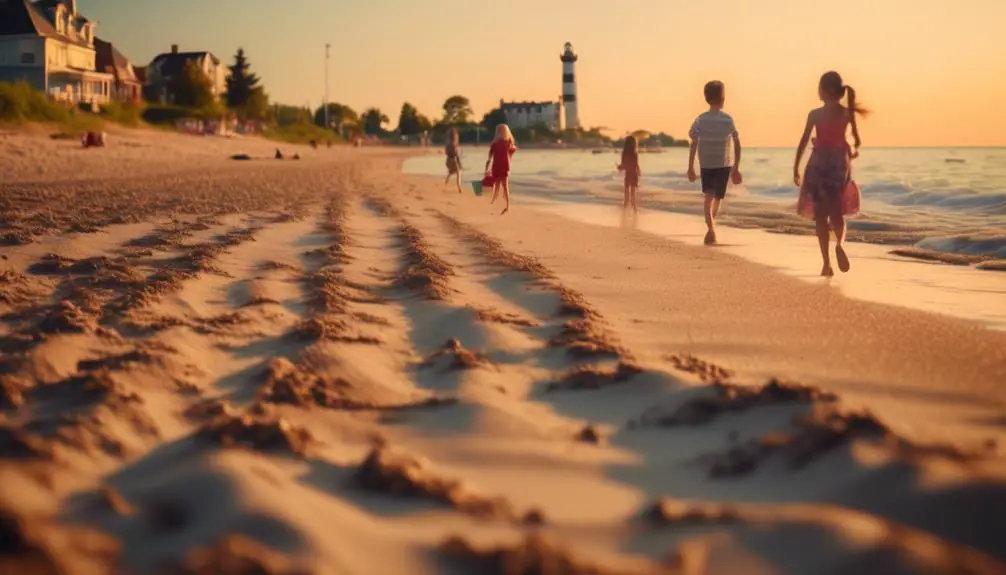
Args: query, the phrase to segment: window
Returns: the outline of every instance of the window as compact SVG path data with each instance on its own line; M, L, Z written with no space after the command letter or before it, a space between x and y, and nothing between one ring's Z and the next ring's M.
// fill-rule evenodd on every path
M20 56L20 64L35 64L36 60L35 59L35 54L30 52L23 52Z

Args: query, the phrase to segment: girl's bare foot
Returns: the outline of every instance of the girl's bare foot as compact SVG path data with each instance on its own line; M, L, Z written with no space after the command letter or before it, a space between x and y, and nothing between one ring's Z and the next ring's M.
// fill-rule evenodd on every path
M704 245L712 245L716 243L716 235L714 230L708 230L704 238Z
M836 245L836 257L838 264L839 270L844 273L849 271L851 266L849 259L844 249L841 245Z
M821 272L821 276L824 277L830 277L834 276L834 273L830 265L831 264L824 264L824 265Z
M500 214L501 216L506 214L508 212L509 208L508 206L504 208Z

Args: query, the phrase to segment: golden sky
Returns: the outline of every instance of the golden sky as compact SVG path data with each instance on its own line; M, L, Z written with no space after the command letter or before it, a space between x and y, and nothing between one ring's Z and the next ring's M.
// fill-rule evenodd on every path
M860 124L865 146L1006 146L1006 0L549 0L272 0L154 1L78 0L82 11L101 22L99 31L142 65L175 42L185 49L209 49L227 61L241 44L275 101L318 106L324 90L324 43L331 43L329 98L359 109L376 105L392 118L392 128L403 101L409 101L429 116L438 116L443 99L456 93L469 97L479 118L500 99L555 99L561 91L561 64L557 57L566 41L572 42L580 56L576 69L581 120L588 126L606 126L619 131L642 128L684 136L693 117L705 108L701 85L714 78L727 84L727 109L736 120L744 144L750 146L795 146L810 107L818 105L816 87L820 74L832 68L840 72L874 114Z

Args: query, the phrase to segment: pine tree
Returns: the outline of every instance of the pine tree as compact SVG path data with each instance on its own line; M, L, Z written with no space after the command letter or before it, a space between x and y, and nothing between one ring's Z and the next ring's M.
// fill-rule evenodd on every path
M250 72L250 66L242 48L239 48L234 58L234 64L228 67L229 73L226 79L226 101L229 108L236 109L244 107L258 87L260 80L258 76Z

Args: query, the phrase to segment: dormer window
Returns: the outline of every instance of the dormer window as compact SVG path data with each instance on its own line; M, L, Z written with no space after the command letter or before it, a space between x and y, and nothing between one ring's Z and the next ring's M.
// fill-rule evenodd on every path
M66 34L66 23L65 8L62 4L58 4L55 8L55 12L54 21L56 25L56 29L58 34Z

